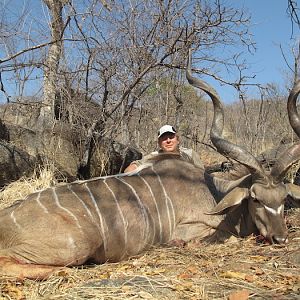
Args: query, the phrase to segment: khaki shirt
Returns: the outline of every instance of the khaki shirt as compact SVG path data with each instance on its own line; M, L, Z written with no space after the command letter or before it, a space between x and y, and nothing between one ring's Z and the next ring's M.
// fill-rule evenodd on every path
M179 152L181 156L184 160L189 162L195 165L196 166L204 169L204 166L201 160L199 155L194 150L182 147L179 147ZM144 156L141 160L134 161L131 163L137 164L135 165L139 166L145 163L150 159L163 152L164 151L158 150Z

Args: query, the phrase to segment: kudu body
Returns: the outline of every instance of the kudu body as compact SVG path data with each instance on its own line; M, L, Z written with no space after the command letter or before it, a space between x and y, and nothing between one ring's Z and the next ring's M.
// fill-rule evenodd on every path
M31 194L27 198L0 212L0 272L20 276L35 278L44 277L55 268L52 266L77 266L88 262L97 263L103 263L107 261L118 261L125 259L157 244L163 244L174 239L189 240L195 237L203 238L212 235L217 227L222 225L222 216L207 216L204 212L212 210L215 205L214 200L204 180L204 170L180 159L178 155L162 155L145 165L138 168L135 172L93 179L50 188Z
M58 267L80 265L88 262L101 263L108 261L118 261L139 253L157 244L163 244L174 239L189 240L193 238L202 238L213 237L221 232L221 236L226 235L223 229L242 235L249 234L257 229L266 237L275 242L286 242L287 233L283 217L283 206L285 197L289 194L297 198L300 194L298 186L282 184L282 178L288 167L300 157L300 145L293 146L278 162L273 168L270 174L266 174L257 161L249 154L237 146L228 142L222 137L223 125L223 110L217 94L209 86L191 76L190 61L187 73L187 78L191 84L205 91L213 100L215 113L211 133L211 138L219 152L225 154L248 168L250 173L237 181L224 183L206 176L204 170L182 160L176 155L160 155L131 173L97 178L49 188L30 195L25 199L0 212L0 273L21 277L36 278L44 278ZM295 104L300 88L299 84L294 87L289 99L292 126L297 133L299 125ZM210 191L210 183L227 194L217 205ZM233 207L239 209L238 222L229 214L224 218L218 215ZM207 215L209 211L217 215Z
M284 218L284 204L288 195L299 201L300 196L300 187L290 183L285 185L283 182L284 177L291 165L300 159L300 144L295 144L283 152L269 172L265 170L260 162L252 155L243 148L228 141L223 137L224 119L224 114L222 104L218 95L215 90L199 79L192 77L191 72L191 51L189 54L187 73L187 79L191 85L202 90L209 95L213 103L214 109L214 116L211 129L211 140L218 152L240 164L240 169L243 176L236 180L226 180L216 177L212 178L215 193L219 192L225 195L215 208L211 212L211 214L222 214L227 213L226 218L236 230L239 235L249 234L256 230L270 241L277 243L283 243L287 242L287 229ZM300 91L300 80L294 84L288 99L287 107L290 123L296 134L300 137L300 119L297 110L296 103L298 95ZM208 173L206 178L210 179Z

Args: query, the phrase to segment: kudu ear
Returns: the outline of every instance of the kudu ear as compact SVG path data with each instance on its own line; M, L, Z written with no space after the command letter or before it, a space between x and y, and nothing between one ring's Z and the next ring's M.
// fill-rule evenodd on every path
M213 182L217 190L223 193L226 193L230 191L239 186L244 185L250 185L251 183L251 174L248 174L236 180L229 180L212 175Z
M243 200L249 196L249 189L247 188L243 188L237 187L232 190L216 205L212 211L206 213L206 214L211 215L223 214L226 209L231 207L237 205L241 204L242 200Z
M299 186L291 183L287 183L289 184L286 184L286 186L288 194L289 195L295 200L296 200L295 203L296 207L300 207L300 186Z

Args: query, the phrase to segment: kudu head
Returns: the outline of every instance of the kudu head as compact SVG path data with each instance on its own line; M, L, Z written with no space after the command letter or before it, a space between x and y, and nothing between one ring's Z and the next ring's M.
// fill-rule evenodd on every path
M249 174L244 177L244 181L249 183L240 187L241 180L236 184L231 184L225 196L216 206L210 214L222 214L230 208L236 207L241 204L243 200L248 201L248 211L259 232L272 243L283 243L287 242L287 229L284 218L284 204L288 194L295 198L300 198L300 188L292 184L284 184L283 181L285 175L291 165L300 159L300 144L294 145L282 153L270 172L266 172L260 162L251 154L241 147L226 140L223 135L224 121L224 113L222 104L216 91L206 83L192 76L191 69L191 50L189 54L186 75L188 82L195 87L200 89L209 95L213 103L214 109L214 115L210 135L211 140L219 153L241 164L249 170ZM296 133L300 138L300 119L297 112L296 103L298 95L300 91L300 80L294 86L289 96L287 105L290 123Z

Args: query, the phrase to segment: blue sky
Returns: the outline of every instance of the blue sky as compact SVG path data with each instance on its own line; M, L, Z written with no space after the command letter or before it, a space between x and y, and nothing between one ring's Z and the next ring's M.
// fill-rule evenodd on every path
M291 64L292 60L290 50L293 43L291 39L292 33L292 25L286 11L287 9L287 0L238 0L230 2L238 6L242 6L252 15L252 26L251 31L254 35L253 38L256 43L257 51L252 55L247 55L248 62L251 62L252 71L256 73L255 82L262 84L271 83L279 84L283 89L287 79L283 72L289 71L280 50L280 43ZM230 102L235 101L236 95L233 88L228 88L224 87L217 88L224 102ZM298 27L294 27L294 38L299 36L299 31ZM255 96L255 92L253 91L253 96Z
M284 74L288 69L282 56L279 45L281 44L291 63L291 57L290 50L293 43L291 39L292 31L292 25L287 13L287 0L224 0L224 4L227 2L238 7L243 7L248 10L248 13L252 15L252 26L251 31L254 35L253 38L257 44L257 51L252 55L245 53L248 61L252 65L252 70L256 75L254 82L261 84L272 83L279 84L283 89L286 82L286 77ZM224 102L229 103L237 100L237 94L233 88L224 86L220 86L215 81L207 80L216 88ZM294 27L294 38L299 36L299 28ZM249 91L249 96L256 96L256 91ZM0 92L0 100L5 101L4 95Z

